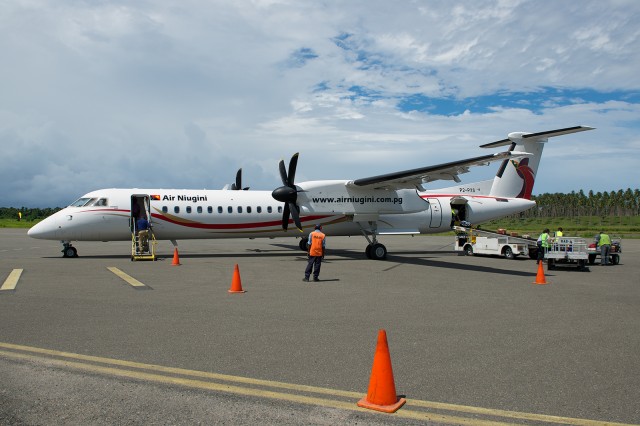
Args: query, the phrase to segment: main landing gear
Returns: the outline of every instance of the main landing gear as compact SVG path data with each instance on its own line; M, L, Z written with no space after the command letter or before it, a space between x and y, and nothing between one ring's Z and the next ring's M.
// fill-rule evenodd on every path
M386 259L387 254L387 250L385 246L380 243L374 242L366 246L365 253L367 258L375 260L382 260ZM375 237L374 240L375 241Z
M377 242L375 222L370 222L370 229L365 229L361 224L361 230L363 235L367 240L369 244L366 247L365 252L367 259L378 260L382 260L386 259L387 255L387 251L386 247L382 244ZM299 244L299 248L303 251L308 251L308 246L306 238L301 238Z
M62 251L64 259L65 258L73 258L78 257L77 250L69 241L62 241L63 247Z
M367 258L375 260L382 260L386 259L387 253L386 247L382 244L377 242L377 238L376 233L377 229L376 222L369 222L370 227L367 231L362 225L360 225L362 234L369 243L366 248L365 251Z

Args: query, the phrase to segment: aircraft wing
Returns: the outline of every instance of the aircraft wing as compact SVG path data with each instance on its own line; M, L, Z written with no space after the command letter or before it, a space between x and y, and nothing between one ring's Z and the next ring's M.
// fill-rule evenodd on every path
M532 155L528 153L516 151L497 153L436 165L365 178L353 180L346 185L362 188L381 189L405 189L420 188L421 184L432 182L438 180L452 180L456 182L460 182L458 175L469 172L470 167L474 166L487 165L492 162L499 161L509 158L517 158Z

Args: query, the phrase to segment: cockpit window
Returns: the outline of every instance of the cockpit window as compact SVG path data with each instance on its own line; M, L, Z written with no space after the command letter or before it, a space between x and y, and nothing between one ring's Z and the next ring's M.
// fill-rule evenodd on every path
M71 207L81 207L89 205L96 201L96 198L80 198L68 206Z
M108 204L108 202L106 198L100 198L92 205L97 206L107 206Z

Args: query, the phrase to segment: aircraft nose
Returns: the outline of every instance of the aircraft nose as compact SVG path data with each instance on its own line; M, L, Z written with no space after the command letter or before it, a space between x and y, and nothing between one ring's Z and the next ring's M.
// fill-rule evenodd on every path
M55 238L55 234L57 230L56 222L54 218L47 218L30 228L27 233L28 236L37 239L50 239Z

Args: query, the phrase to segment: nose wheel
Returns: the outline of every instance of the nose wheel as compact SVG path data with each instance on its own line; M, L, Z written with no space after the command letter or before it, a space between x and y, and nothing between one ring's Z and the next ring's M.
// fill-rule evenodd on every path
M77 249L74 247L68 242L63 242L63 248L62 252L64 258L73 258L78 257L77 253Z

